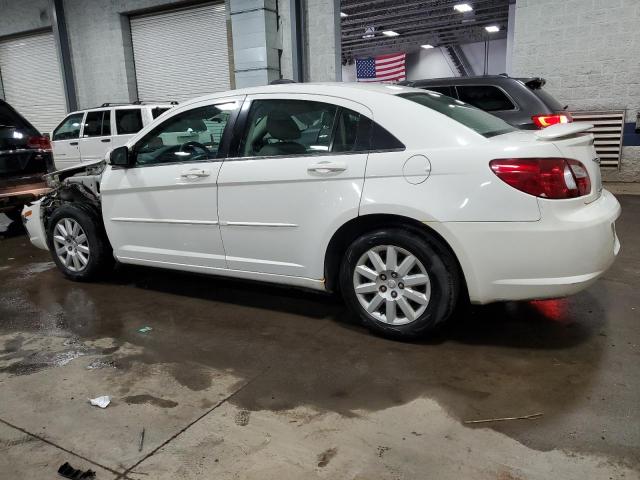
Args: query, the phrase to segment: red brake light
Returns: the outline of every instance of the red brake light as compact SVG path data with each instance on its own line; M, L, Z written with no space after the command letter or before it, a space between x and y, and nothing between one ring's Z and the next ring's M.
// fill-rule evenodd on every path
M561 114L541 115L535 115L531 117L535 125L540 128L544 128L552 125L566 123L571 123L573 120L570 114L566 113Z
M490 162L491 169L502 181L519 190L538 197L550 199L562 199L573 198L589 194L591 189L589 174L583 164L577 160L560 158L523 158L519 159L497 159Z
M34 136L28 138L27 143L27 147L31 149L38 149L40 150L51 151L51 144L49 138L42 136Z

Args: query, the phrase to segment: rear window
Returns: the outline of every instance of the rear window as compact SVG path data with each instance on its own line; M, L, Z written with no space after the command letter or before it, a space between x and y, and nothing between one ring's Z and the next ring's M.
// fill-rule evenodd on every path
M11 150L19 148L25 148L29 137L39 135L36 129L31 126L7 104L0 102L0 150Z
M164 108L160 107L156 107L151 110L153 120L154 119L155 119L163 113L169 110L171 108L169 107Z
M463 102L434 92L425 92L423 93L409 93L397 95L400 97L414 102L441 113L488 138L517 130L501 119Z
M516 109L513 103L502 90L497 87L488 85L467 85L465 86L457 86L458 98L462 101L486 111L502 111Z
M143 126L142 123L141 109L119 109L115 111L116 117L116 122L117 134L121 135L124 134L134 134L141 130Z

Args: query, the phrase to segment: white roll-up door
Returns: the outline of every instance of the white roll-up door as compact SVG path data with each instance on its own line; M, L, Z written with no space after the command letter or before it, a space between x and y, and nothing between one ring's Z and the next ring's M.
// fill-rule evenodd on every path
M171 100L183 101L198 96L229 89L229 70L225 10L224 3L220 3L165 12L131 17L130 22L139 99L148 101Z
M66 116L66 105L60 69L52 32L47 32L26 36L13 38L6 40L0 40L0 73L5 100L20 113L42 133L48 133Z

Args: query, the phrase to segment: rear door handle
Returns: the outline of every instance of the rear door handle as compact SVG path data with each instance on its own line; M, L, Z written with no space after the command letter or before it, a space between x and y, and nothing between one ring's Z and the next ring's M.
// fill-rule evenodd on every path
M202 169L193 169L185 171L184 171L179 175L183 178L189 178L208 177L210 174L210 172L206 170Z
M101 142L106 143L112 141L108 138L104 138L106 139L102 139Z
M78 142L70 142L69 145L73 146L77 146L78 144Z
M308 166L308 172L313 172L323 174L345 171L347 169L347 165L343 162L335 162L323 161L318 163L312 164Z

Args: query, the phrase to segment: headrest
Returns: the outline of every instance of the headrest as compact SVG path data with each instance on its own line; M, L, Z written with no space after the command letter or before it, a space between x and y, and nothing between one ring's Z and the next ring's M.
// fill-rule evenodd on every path
M296 124L289 114L281 111L273 111L268 114L266 129L269 134L274 138L280 140L295 140L300 138L300 131Z

